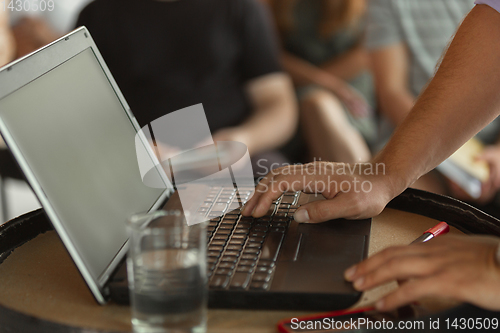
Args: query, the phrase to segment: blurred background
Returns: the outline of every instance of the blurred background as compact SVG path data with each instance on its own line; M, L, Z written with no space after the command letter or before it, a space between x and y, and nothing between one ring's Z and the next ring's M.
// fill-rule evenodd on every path
M88 28L141 126L163 115L191 105L203 103L214 141L234 140L245 143L251 155L255 177L261 177L274 168L293 163L305 163L316 160L355 163L366 162L384 146L394 129L411 109L416 98L434 73L442 53L465 15L472 9L473 0L441 0L425 1L403 0L120 0L53 0L47 10L10 7L0 11L0 65L6 64L47 44L83 24ZM498 217L498 191L500 187L500 126L497 120L475 138L475 150L466 152L464 169L486 168L486 176L481 179L481 196L473 197L446 174L434 170L417 181L412 187L452 196L470 203ZM0 172L3 221L40 207L6 147L2 145L0 151Z

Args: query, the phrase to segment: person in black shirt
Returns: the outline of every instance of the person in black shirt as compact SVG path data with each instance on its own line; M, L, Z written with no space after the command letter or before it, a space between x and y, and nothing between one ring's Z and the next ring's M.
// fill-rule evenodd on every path
M96 0L88 5L80 14L77 25L84 25L88 28L141 127L166 114L202 102L215 141L235 140L247 145L254 164L258 158L286 142L293 134L297 120L297 113L293 90L289 77L283 72L279 63L275 36L265 7L256 0L182 0L166 1L144 0ZM258 164L267 166L253 171L264 175L270 170L266 167L280 159L274 157Z

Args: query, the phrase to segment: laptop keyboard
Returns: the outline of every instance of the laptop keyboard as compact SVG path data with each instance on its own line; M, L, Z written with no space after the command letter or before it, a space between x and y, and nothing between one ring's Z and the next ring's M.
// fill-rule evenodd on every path
M211 218L207 227L208 244L207 255L207 270L210 288L221 289L266 291L269 287L272 280L279 252L291 220L296 209L300 192L287 192L274 202L266 216L259 218L241 216L239 202L246 202L251 194L251 189L240 189L238 197L235 189L219 188L213 188L199 211Z

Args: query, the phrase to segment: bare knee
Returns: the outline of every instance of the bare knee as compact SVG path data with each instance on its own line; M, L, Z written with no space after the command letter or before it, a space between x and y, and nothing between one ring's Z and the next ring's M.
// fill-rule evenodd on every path
M319 112L333 108L340 108L341 104L337 97L330 93L322 90L318 90L310 93L302 99L301 104L302 109L304 113L311 112Z
M339 124L345 124L348 120L341 102L339 100L334 94L322 90L318 90L307 95L301 102L301 118L306 121L312 121L316 122L327 121L327 122L334 121Z

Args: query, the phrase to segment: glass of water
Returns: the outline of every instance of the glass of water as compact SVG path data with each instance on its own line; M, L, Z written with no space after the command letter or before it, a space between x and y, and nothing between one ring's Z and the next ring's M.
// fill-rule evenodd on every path
M137 333L201 333L206 331L207 292L206 279L206 227L204 222L188 227L185 214L181 211L159 211L143 214L138 214L131 217L128 222L129 237L129 254L127 260L127 266L132 314L132 321L133 331Z

